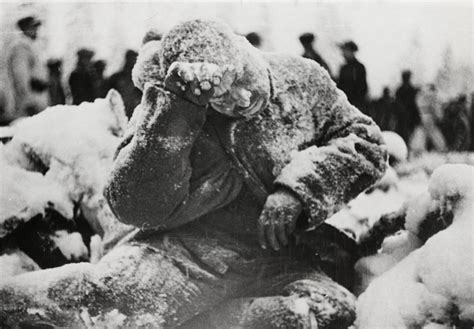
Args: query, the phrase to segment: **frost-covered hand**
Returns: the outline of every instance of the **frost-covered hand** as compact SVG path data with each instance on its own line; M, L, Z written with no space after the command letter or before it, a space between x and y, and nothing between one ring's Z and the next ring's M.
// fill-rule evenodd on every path
M169 68L165 81L165 88L188 100L199 105L207 105L215 92L215 88L221 84L223 76L221 70L217 65L209 63L197 63L175 62Z
M295 229L297 220L302 210L302 205L300 201L288 191L281 189L268 196L261 215L258 221L258 237L261 248L266 249L268 244L275 250L279 250L281 246L286 246L288 243L288 237L292 234Z

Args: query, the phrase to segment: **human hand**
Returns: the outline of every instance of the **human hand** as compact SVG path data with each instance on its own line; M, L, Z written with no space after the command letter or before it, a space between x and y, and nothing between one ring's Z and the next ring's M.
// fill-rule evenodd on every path
M181 62L174 62L170 67L167 75L165 79L165 87L176 94L200 105L205 105L210 104L214 110L230 117L250 117L261 110L265 103L265 99L251 92L237 83L237 74L233 65L226 65L222 68L215 64L204 62L193 63Z
M279 248L288 245L288 237L292 234L295 229L297 220L302 210L302 204L298 199L289 192L283 189L281 189L268 196L262 212L258 221L258 237L261 248L266 249L268 244L275 250L281 249Z
M165 87L176 94L185 98L192 102L203 106L208 104L210 99L214 95L216 87L220 85L222 81L223 75L220 68L216 64L202 62L198 63L174 62L171 65L165 78Z

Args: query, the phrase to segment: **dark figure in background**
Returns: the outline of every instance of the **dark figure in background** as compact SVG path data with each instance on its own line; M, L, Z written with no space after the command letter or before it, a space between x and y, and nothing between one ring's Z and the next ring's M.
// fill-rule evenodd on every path
M402 82L396 92L396 101L399 106L399 111L397 117L398 124L396 130L397 133L408 143L410 138L414 131L415 127L421 123L421 120L418 107L416 102L416 98L419 90L411 84L411 79L412 73L408 70L402 71Z
M250 32L252 33L248 33L245 37L249 42L252 45L257 48L260 48L261 46L261 38L259 34L255 32Z
M300 41L304 49L304 53L303 53L302 57L314 60L327 70L330 75L331 75L331 73L329 67L322 57L320 55L314 48L313 43L314 45L315 38L314 34L310 33L303 33L299 38Z
M78 57L77 66L71 74L69 80L70 89L72 94L73 100L73 104L77 105L83 102L92 102L95 98L95 91L94 74L92 64L92 59L94 55L94 52L88 49L82 48L77 53L77 59Z
M364 65L357 60L355 54L358 50L358 46L352 41L347 41L340 45L341 50L346 63L340 67L339 78L337 84L338 88L344 91L350 103L363 112L367 113L367 99L368 87L366 79L366 70Z
M451 151L468 151L470 147L471 139L470 123L469 120L466 95L462 95L449 103L445 109L443 117L440 124L442 132L445 138L448 150Z
M130 118L136 106L140 103L141 97L141 91L137 88L135 86L132 80L132 70L138 56L137 52L132 50L128 50L125 55L125 62L122 70L112 75L109 80L109 87L114 89L118 91L121 95L123 99L127 116Z
M95 98L105 98L106 95L109 89L108 87L108 83L104 76L104 72L106 67L106 62L102 60L98 60L93 62L94 75L95 91Z
M395 131L397 122L396 119L397 107L394 99L390 93L390 89L386 86L383 90L383 93L381 97L373 102L370 108L370 115L374 120L382 131L390 130L388 131Z
M49 74L49 104L52 105L65 104L66 102L65 96L64 89L62 85L62 61L58 59L50 59L47 63Z
M9 100L7 109L1 116L1 121L5 122L9 122L18 118L36 114L43 110L47 107L47 88L48 90L46 69L38 56L40 52L36 42L41 21L32 15L21 19L16 23L21 32L14 38L9 46L5 55L7 68L7 80L9 87Z

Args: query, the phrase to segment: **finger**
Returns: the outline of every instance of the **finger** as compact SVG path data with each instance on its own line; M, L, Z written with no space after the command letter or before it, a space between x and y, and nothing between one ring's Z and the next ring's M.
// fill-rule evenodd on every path
M265 218L263 213L258 221L257 229L259 245L263 248L261 249L266 249L267 247L265 239L265 235L264 231L265 225Z
M201 95L201 91L199 83L197 80L194 80L189 83L190 92L197 96L199 96Z
M276 237L275 231L275 227L273 223L270 223L272 224L266 226L265 229L267 241L274 250L277 251L281 248L280 247Z
M203 91L207 91L211 89L212 87L211 83L209 81L205 80L200 82L200 87Z
M234 88L232 91L232 96L236 101L237 105L241 107L248 107L250 106L250 102L251 92L243 88Z
M286 246L288 243L287 232L285 222L286 221L280 220L276 226L276 234L280 243L282 246Z
M188 65L183 65L178 63L177 68L177 72L180 77L186 82L191 82L194 78L195 76L194 71L192 66Z

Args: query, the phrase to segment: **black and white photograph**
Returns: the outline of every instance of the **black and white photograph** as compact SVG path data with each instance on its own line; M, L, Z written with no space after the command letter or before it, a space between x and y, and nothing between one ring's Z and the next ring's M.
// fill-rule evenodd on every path
M0 328L25 329L85 328L268 329L465 329L474 328L474 2L470 0L414 0L152 1L0 1Z

